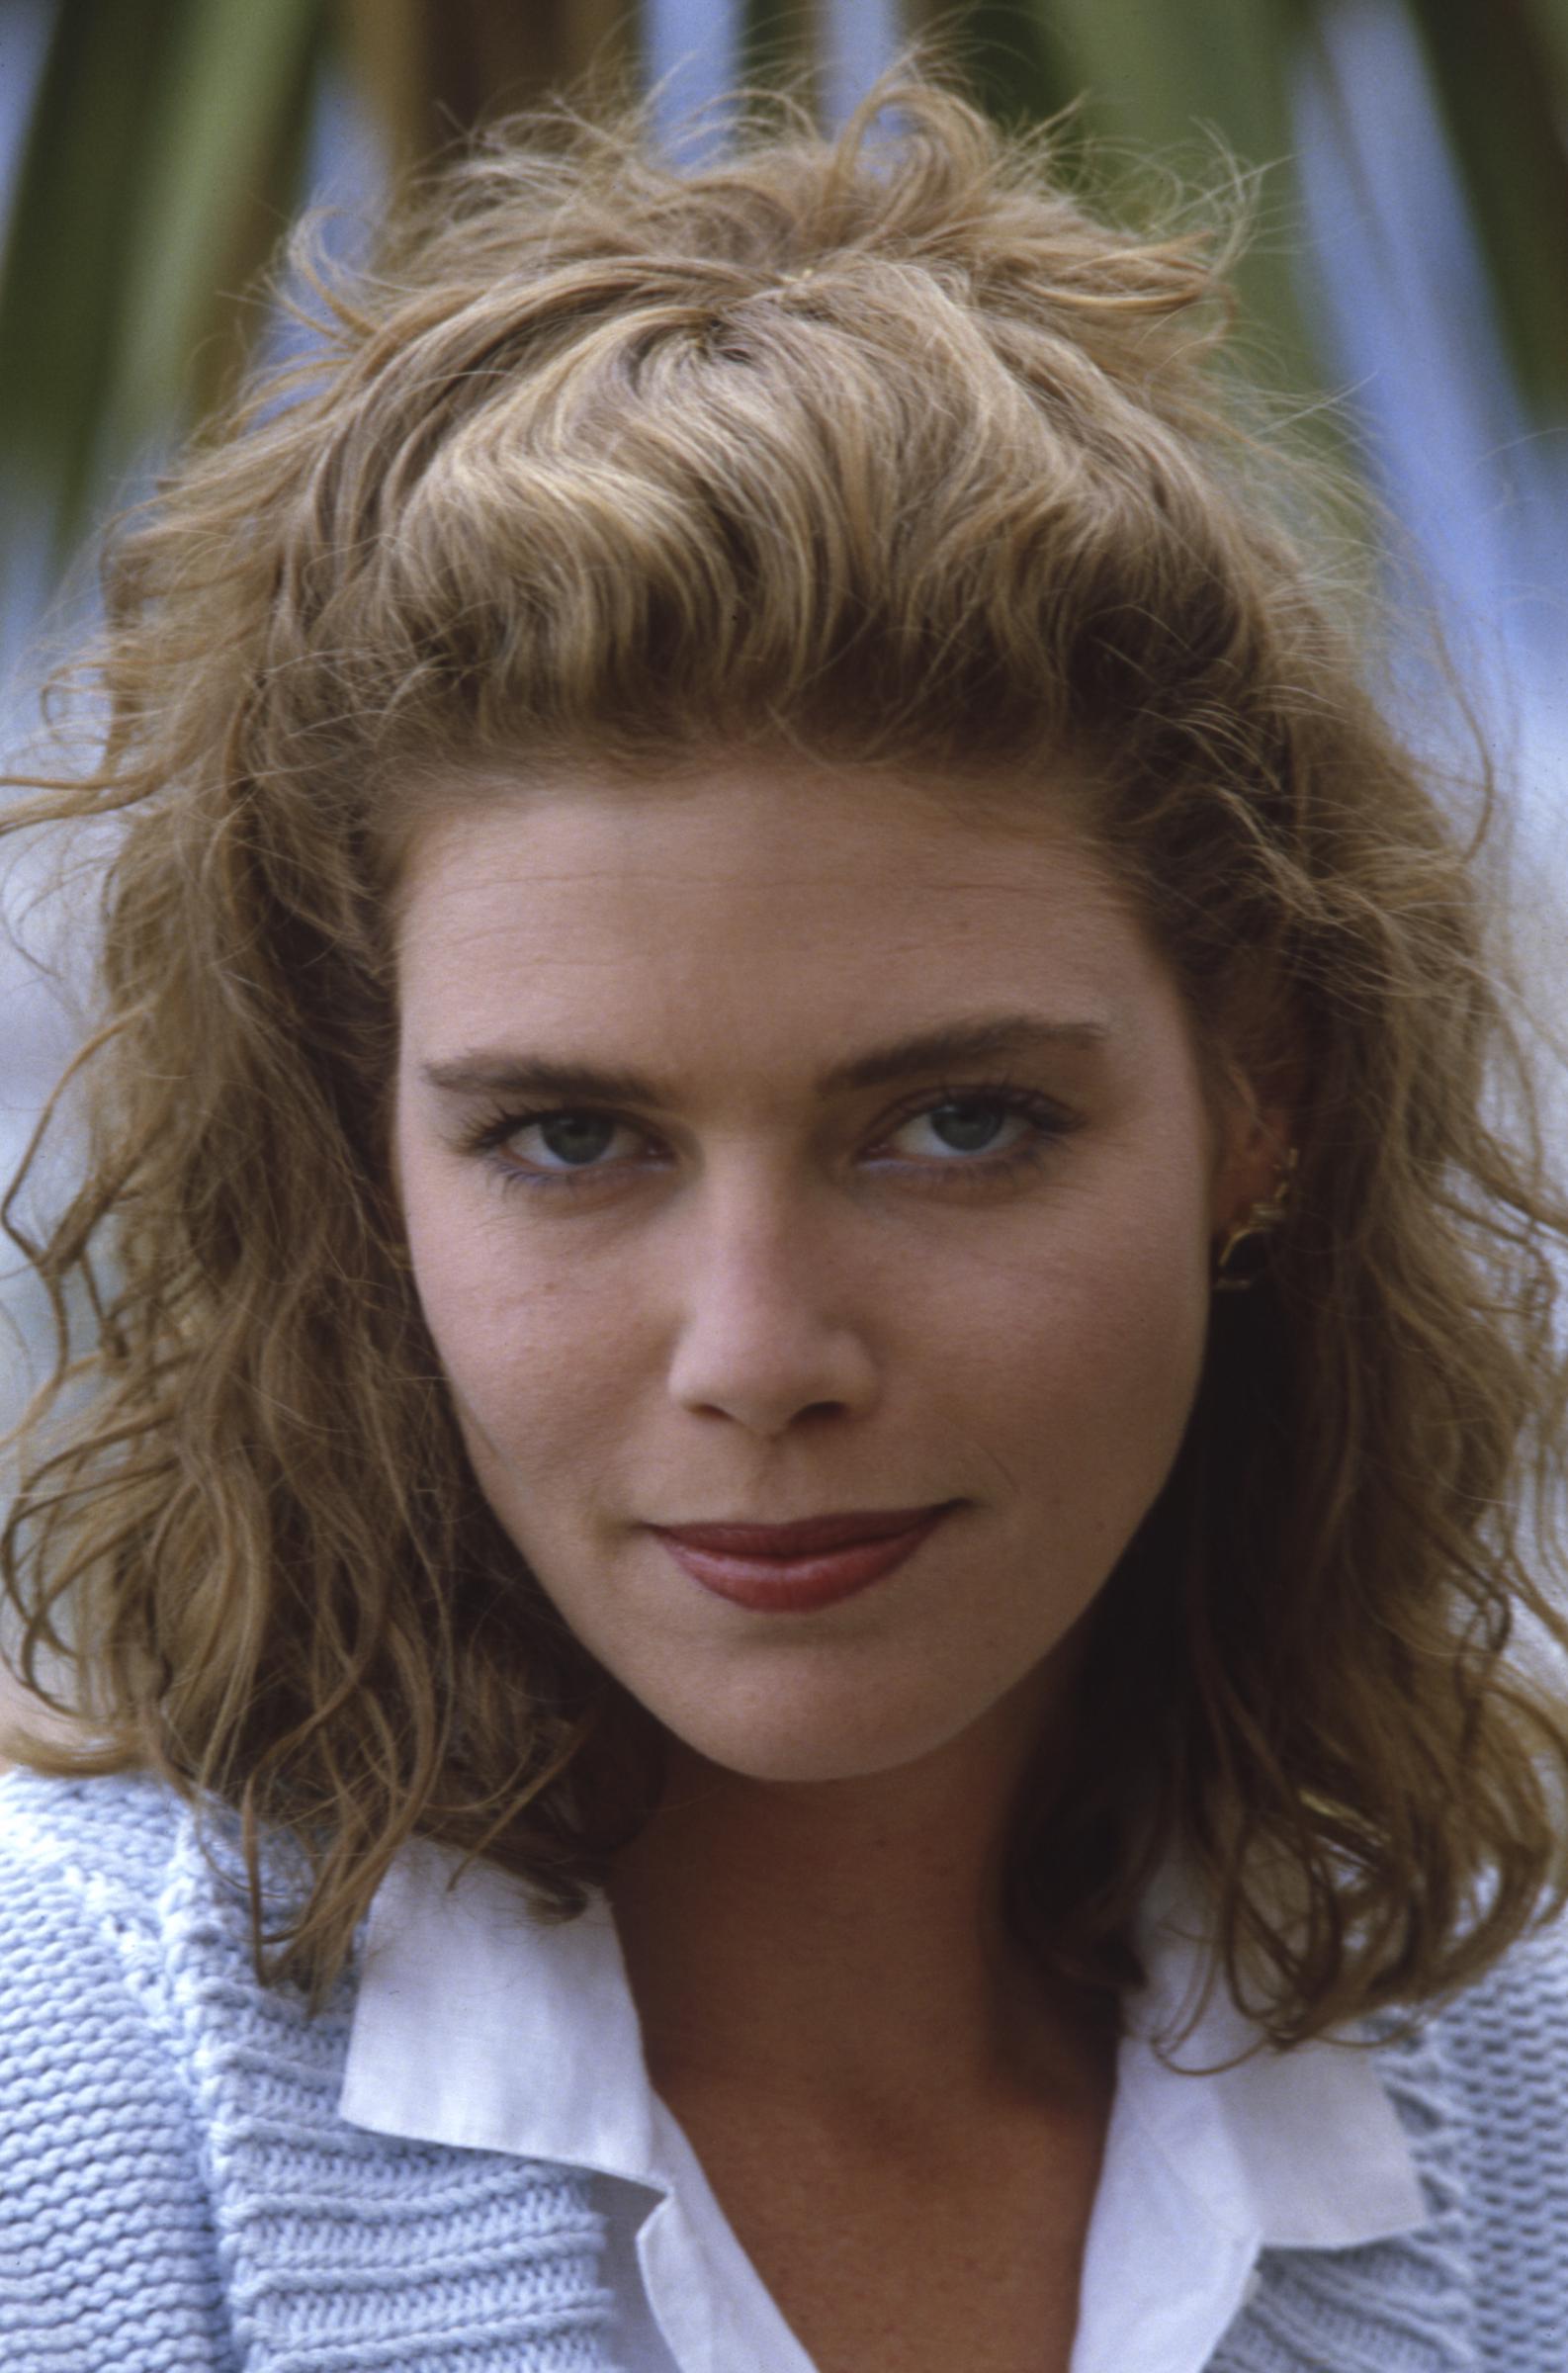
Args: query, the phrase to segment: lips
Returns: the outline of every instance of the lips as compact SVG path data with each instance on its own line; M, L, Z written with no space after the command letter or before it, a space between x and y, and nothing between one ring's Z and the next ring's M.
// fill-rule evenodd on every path
M677 1565L706 1590L737 1605L761 1613L809 1613L856 1594L909 1559L957 1503L921 1509L825 1518L782 1527L711 1526L653 1530Z
M828 1515L774 1525L713 1523L670 1528L653 1527L662 1536L699 1549L740 1557L796 1557L901 1534L936 1514L951 1503L904 1509Z

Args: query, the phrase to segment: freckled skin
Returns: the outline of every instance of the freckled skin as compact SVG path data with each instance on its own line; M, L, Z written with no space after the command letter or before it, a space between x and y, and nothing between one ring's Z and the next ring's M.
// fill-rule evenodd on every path
M401 912L396 1160L416 1280L481 1489L547 1590L586 1645L697 1755L752 1780L813 1782L887 1772L937 1753L1026 1695L1036 1717L1067 1671L1065 1643L1168 1475L1193 1399L1208 1322L1211 1241L1268 1184L1275 1156L1261 1122L1215 1127L1177 992L1140 924L1110 889L1065 801L1040 808L1027 833L957 814L926 787L740 759L636 793L588 779L489 796L435 820L413 843ZM647 1525L796 1516L963 1501L915 1557L865 1593L808 1616L758 1615L711 1597L676 1566ZM599 1138L534 1129L476 1153L469 1103L425 1075L472 1052L533 1052L652 1070L680 1084L668 1109L619 1109ZM978 1013L1019 1009L1100 1027L1103 1039L873 1089L820 1096L816 1075L857 1049ZM1071 1120L1048 1136L983 1099L998 1076L1048 1099ZM582 1160L585 1144L599 1169L586 1192L533 1186L516 1173ZM988 1172L988 1126L1002 1148L1040 1143L1035 1164Z

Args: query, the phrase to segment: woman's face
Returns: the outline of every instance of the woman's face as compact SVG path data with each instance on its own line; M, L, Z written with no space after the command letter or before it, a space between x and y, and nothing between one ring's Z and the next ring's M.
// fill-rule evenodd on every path
M886 1770L933 1751L1068 1673L1068 1639L1170 1472L1195 1391L1207 1326L1211 1239L1272 1176L1263 1132L1215 1125L1175 983L1061 803L1004 825L944 808L933 787L736 758L673 785L630 790L588 780L486 797L427 825L411 850L399 933L401 1027L394 1148L416 1282L479 1482L497 1517L579 1638L676 1737L719 1765L764 1779L830 1779ZM653 1529L946 1506L947 1512L905 1563L829 1605L740 1605L692 1575Z

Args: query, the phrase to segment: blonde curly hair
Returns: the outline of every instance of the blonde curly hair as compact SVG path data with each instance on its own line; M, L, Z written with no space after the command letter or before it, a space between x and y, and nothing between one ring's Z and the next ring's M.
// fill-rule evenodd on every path
M570 1636L478 1494L422 1323L390 1182L391 933L402 847L432 801L578 759L645 777L737 743L946 776L958 792L1049 782L1069 750L1094 781L1092 832L1149 919L1211 1058L1291 1078L1302 1157L1289 1219L1258 1290L1217 1306L1197 1406L1174 1477L1095 1607L1067 1782L1024 1792L1010 1847L1008 1909L1044 1966L1106 1989L1137 1977L1131 1915L1154 1868L1178 1843L1212 1886L1225 1969L1278 2044L1459 1986L1563 1897L1564 1713L1509 1654L1518 1618L1568 1645L1554 1597L1565 1380L1553 1334L1554 1253L1568 1229L1532 1133L1528 1084L1490 953L1473 838L1375 706L1320 489L1219 357L1235 239L1225 227L1121 228L1068 190L1050 134L1004 135L918 54L825 139L791 101L751 98L720 160L680 170L655 151L646 109L555 107L503 127L408 200L366 269L326 286L323 343L304 371L254 383L110 544L98 680L111 723L94 766L32 781L13 823L118 820L104 878L100 1026L76 1069L93 1140L83 1185L51 1229L9 1223L55 1298L60 1362L32 1418L3 1554L29 1687L64 1657L82 1734L15 1749L55 1772L147 1767L302 1850L304 1891L255 1948L263 1974L327 1988L392 1854L416 1831L495 1858L569 1916L646 1816L660 1784L653 1725Z

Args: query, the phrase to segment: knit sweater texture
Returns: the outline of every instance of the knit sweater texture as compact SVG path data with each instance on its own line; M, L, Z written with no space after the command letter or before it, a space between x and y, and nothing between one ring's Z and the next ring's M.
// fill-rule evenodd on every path
M251 1969L248 1909L220 1849L215 1869L184 1806L148 1779L61 1782L14 1772L0 1781L0 2359L6 2373L613 2373L612 2303L602 2278L602 2225L579 2172L503 2153L413 2143L349 2127L337 2114L355 1976L313 2021L292 1989L260 1987ZM1265 2249L1254 2293L1211 2358L1210 2373L1568 2373L1568 1940L1561 1927L1519 1946L1480 1985L1378 2054L1379 2072L1413 2145L1432 2216L1417 2232L1349 2249Z

